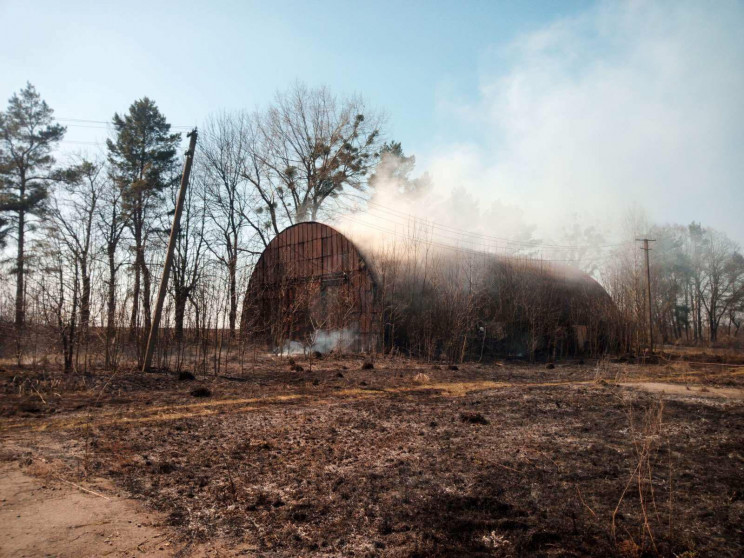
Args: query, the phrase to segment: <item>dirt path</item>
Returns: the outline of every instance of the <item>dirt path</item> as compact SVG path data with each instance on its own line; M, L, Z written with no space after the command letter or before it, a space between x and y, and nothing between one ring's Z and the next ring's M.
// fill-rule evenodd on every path
M48 555L76 557L93 556L150 556L161 557L174 555L174 548L157 515L143 511L135 501L118 497L105 482L83 487L107 495L98 496L56 480L44 480L25 473L15 463L0 465L0 555L8 557L44 556Z
M744 399L744 389L695 385L677 384L658 382L625 382L618 385L637 389L641 389L649 392L680 396L690 396L710 398Z

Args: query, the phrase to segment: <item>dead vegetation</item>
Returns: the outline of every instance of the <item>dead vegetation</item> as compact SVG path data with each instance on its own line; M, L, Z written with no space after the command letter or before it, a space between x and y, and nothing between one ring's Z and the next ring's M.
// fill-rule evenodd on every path
M744 411L743 399L716 395L723 386L740 394L744 384L742 368L674 362L655 366L600 361L585 364L557 362L552 370L516 362L487 365L465 364L454 370L403 359L377 358L374 369L364 369L365 359L330 355L320 360L311 355L293 358L303 371L291 371L286 359L261 355L253 374L196 375L194 381L181 381L177 373L93 373L83 377L7 369L3 371L2 426L3 447L15 448L6 456L34 474L52 475L76 484L101 476L161 513L181 542L220 541L225 548L252 547L258 555L510 556L515 555L559 555L678 556L736 555L742 552ZM681 390L668 396L622 386L618 383L671 382ZM211 393L207 398L191 396L197 389Z

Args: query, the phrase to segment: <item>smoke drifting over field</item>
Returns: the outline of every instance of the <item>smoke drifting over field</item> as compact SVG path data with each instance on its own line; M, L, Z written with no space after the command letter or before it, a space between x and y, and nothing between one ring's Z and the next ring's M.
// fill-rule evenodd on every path
M744 36L740 31L744 10L742 3L640 3L604 3L576 17L562 20L519 38L506 50L484 55L477 98L470 102L460 102L458 89L443 95L439 106L446 138L427 152L418 152L417 172L429 171L434 189L420 198L402 199L393 188L381 188L373 202L413 216L467 231L524 240L534 231L540 239L560 239L567 223L597 224L612 239L627 207L644 206L654 221L690 223L693 219L722 229L741 243L744 238L744 223L740 218L744 160L739 152L744 142ZM378 218L395 218L371 204L370 213L376 226L392 227Z

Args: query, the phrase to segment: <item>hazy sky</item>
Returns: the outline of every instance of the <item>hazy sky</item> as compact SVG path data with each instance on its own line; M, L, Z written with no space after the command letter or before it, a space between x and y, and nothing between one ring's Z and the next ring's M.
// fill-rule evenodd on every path
M655 221L689 223L692 219L717 226L744 243L744 16L743 2L506 2L199 2L58 2L0 0L3 47L0 51L0 98L6 99L30 80L62 119L109 121L115 111L124 112L134 99L147 95L154 99L174 126L199 125L211 111L260 107L298 78L310 85L326 85L339 94L359 92L389 115L388 137L402 141L405 151L417 155L420 170L430 170L443 196L462 186L484 205L522 212L526 222L553 225L574 212L587 221L607 226L631 203L644 207ZM108 132L95 124L67 122L66 149L96 149Z

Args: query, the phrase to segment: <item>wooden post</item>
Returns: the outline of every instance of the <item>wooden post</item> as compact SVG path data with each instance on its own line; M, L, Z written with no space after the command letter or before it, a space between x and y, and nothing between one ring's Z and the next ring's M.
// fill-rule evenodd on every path
M648 324L649 346L650 352L653 353L653 337L652 314L651 278L650 275L649 252L650 251L649 242L656 241L652 239L644 238L642 239L635 239L639 241L643 241L643 246L641 249L645 251L645 262L647 281L648 312Z
M180 221L194 155L197 137L197 131L195 127L187 136L191 139L187 152L172 224L163 272L161 278L157 301L153 316L144 359L142 371L147 372L151 366L164 300L166 295L176 240L180 230Z

